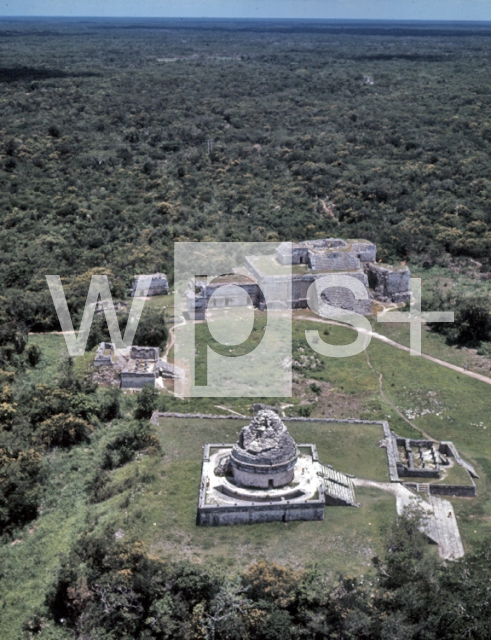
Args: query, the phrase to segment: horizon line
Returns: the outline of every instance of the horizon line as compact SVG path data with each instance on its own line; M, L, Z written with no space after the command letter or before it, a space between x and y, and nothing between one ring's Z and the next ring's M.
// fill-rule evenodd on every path
M257 22L266 21L314 22L372 23L427 24L491 24L491 20L467 19L448 20L396 18L324 18L310 17L306 18L292 17L238 17L216 16L124 16L117 15L111 16L77 15L0 15L0 20L4 20L29 19L33 20L42 19L52 19L75 20L79 19L100 20L199 20L255 21Z

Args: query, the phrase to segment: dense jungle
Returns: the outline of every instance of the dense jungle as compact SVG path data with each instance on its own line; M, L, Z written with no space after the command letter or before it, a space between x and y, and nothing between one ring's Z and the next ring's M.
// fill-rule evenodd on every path
M0 203L3 295L16 300L28 325L38 330L57 327L44 276L53 272L72 282L97 268L112 273L115 289L125 290L134 274L161 270L173 277L173 242L300 240L317 236L364 237L377 243L382 261L408 260L431 266L462 255L479 261L486 272L490 247L489 148L491 144L490 31L485 27L379 26L321 23L185 22L61 21L11 21L1 24L2 60L0 71L0 180L3 188Z

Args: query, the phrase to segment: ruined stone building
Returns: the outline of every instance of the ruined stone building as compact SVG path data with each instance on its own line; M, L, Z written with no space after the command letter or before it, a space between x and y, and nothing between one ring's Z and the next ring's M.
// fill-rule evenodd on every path
M158 374L159 349L155 347L143 347L133 346L130 350L129 358L125 367L121 373L121 388L125 389L140 389L147 385L155 386L156 378Z
M139 297L145 295L145 291L141 289L142 284L146 284L150 279L150 283L148 291L146 295L150 296L163 295L167 295L169 291L168 281L166 275L161 273L142 275L134 279L130 292L131 297ZM140 280L140 286L138 284Z
M105 366L113 364L113 358L115 350L115 347L113 343L103 342L98 346L94 360L94 366Z
M102 342L98 347L94 359L94 366L101 367L110 367L120 378L120 385L122 389L138 390L148 385L155 387L163 387L163 379L185 378L185 372L179 367L160 358L158 347L133 346L129 348L116 350L113 343Z
M205 444L198 507L197 524L204 526L214 526L263 522L306 520L323 520L325 505L356 506L354 488L350 477L320 463L315 444L297 444L291 436L281 418L272 410L261 410L241 431L238 441L234 444Z
M308 308L307 293L311 285L325 276L330 276L331 284L327 289L322 282L316 283L317 295L326 303L337 308L350 310L365 315L372 314L372 298L387 302L404 302L410 299L410 272L408 268L396 269L376 263L376 245L364 240L346 240L335 238L327 238L305 241L295 244L283 243L277 247L275 255L246 257L244 267L237 269L236 273L214 279L211 283L200 280L193 282L187 296L188 314L195 319L204 319L207 308L237 306L252 304L258 308L289 306L293 308ZM344 275L361 281L368 295L366 299L356 299L343 280ZM219 294L222 286L224 294Z

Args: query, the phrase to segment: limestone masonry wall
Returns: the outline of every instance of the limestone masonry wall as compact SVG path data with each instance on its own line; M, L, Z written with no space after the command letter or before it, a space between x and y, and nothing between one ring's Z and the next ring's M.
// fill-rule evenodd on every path
M249 524L274 521L285 522L300 520L324 520L325 499L302 503L280 504L259 504L239 506L217 506L209 505L201 506L198 511L197 524L204 526L217 526L241 524Z
M393 270L370 263L365 265L365 271L367 274L370 288L374 290L376 297L383 301L402 302L406 302L410 300L410 272L408 268Z

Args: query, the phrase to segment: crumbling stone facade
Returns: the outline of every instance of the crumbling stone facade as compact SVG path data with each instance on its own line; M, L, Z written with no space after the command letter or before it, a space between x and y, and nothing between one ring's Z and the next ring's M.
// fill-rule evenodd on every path
M408 268L392 270L375 264L370 263L365 266L365 271L368 277L368 282L370 287L374 292L375 297L384 302L392 302L397 303L410 301L411 296L409 288L410 282L410 272Z
M242 429L238 442L234 445L230 460L234 478L238 486L258 487L267 489L281 487L293 481L294 469L298 459L298 454L294 440L277 414L269 410L261 410L248 426Z
M204 320L206 311L209 308L242 307L252 303L256 308L260 306L262 299L262 293L256 282L246 276L238 274L231 274L227 276L223 276L214 279L211 283L201 280L196 281L194 285L195 292L188 292L187 301L188 312L191 317L196 320Z

